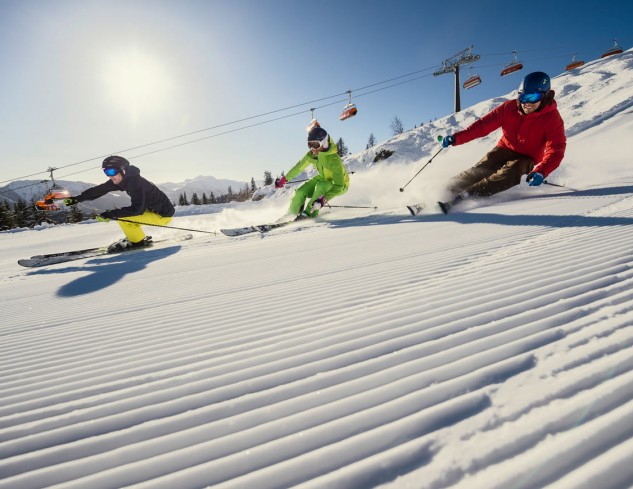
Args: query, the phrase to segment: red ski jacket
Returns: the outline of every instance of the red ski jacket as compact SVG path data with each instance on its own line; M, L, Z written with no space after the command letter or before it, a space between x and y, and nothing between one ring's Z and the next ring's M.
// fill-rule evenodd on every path
M517 100L509 100L500 105L462 131L455 133L455 145L459 145L487 135L501 127L503 135L496 145L529 156L533 161L535 166L532 171L541 173L546 177L558 167L563 159L566 147L566 137L564 131L564 123L559 113L551 92L542 109L527 115L522 111Z

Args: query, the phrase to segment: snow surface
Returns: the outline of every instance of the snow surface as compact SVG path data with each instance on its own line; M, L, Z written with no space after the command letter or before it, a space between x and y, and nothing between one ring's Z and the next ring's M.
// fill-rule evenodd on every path
M378 206L377 210L332 209L313 222L233 239L211 234L197 234L194 240L116 256L99 257L40 269L21 269L15 261L36 254L104 244L121 237L117 225L94 222L0 233L2 323L0 327L0 488L108 488L132 486L142 488L369 488L625 488L633 486L633 170L631 159L633 126L633 52L598 61L552 80L569 135L566 161L549 179L568 188L520 186L444 217L431 211L412 219L403 205L423 200L431 206L448 177L477 161L494 143L497 135L443 152L401 194L398 190L437 150L436 136L463 127L505 98L485 102L384 143L397 153L384 163L369 165L376 148L347 160L356 170L350 191L332 204ZM258 202L179 209L173 226L208 230L276 220L284 213L292 190ZM154 237L176 236L183 231L152 229Z

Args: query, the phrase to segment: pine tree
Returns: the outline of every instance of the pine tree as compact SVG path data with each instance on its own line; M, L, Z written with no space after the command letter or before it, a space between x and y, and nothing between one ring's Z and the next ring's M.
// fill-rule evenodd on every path
M78 205L75 205L71 206L70 211L68 214L68 222L72 223L76 223L81 222L84 218L83 212L80 210Z
M371 148L372 147L376 144L375 137L373 133L370 133L370 134L366 148L367 149Z
M0 230L7 230L13 228L14 226L13 216L10 208L6 200L0 205Z
M209 204L209 201L207 197L206 192L203 192L202 199L202 204L205 205Z
M192 196L191 204L194 205L201 205L200 199L198 197L196 192L194 192Z
M404 132L404 126L402 122L397 115L392 120L390 125L392 132L394 136L401 134Z
M271 172L267 170L264 173L264 184L265 186L270 185L274 183Z
M255 193L257 189L256 183L254 178L252 176L250 186L250 191L251 195Z
M186 206L190 205L187 199L186 193L183 193L179 195L179 200L178 205L181 206Z
M337 147L337 152L340 157L342 157L346 156L349 152L349 151L344 142L341 136L336 143Z
M28 227L29 220L28 215L27 205L24 200L20 199L13 207L14 218L16 227L22 228L23 227Z

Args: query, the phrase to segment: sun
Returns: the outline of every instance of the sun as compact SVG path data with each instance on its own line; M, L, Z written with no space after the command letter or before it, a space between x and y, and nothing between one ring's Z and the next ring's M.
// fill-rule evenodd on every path
M168 102L171 89L171 83L167 71L159 59L141 51L137 46L126 50L112 53L105 57L104 74L105 89L108 103L114 108L128 116L132 125L138 124L143 117L156 114L163 110Z

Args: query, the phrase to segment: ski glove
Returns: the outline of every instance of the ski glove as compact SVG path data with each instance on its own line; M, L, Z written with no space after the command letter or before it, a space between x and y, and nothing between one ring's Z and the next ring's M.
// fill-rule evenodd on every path
M313 202L312 207L312 211L317 211L324 207L327 202L327 199L322 194L318 199Z
M533 172L528 174L526 181L527 181L529 186L539 186L543 183L544 179L544 177L541 173L537 172Z
M78 203L78 201L76 197L71 197L69 198L63 199L63 203L67 206L69 206L74 205Z
M280 178L277 178L275 181L275 188L282 188L287 182L285 175Z
M443 138L442 143L443 148L447 148L447 147L455 144L455 137L452 135L448 135Z
M111 219L113 218L113 217L110 210L108 210L104 212L95 217L100 222L107 222Z

